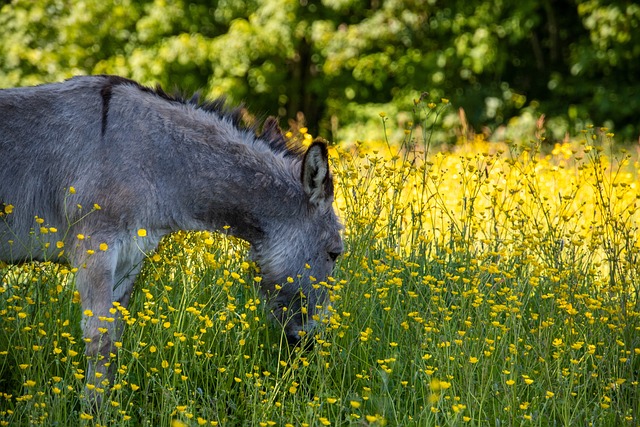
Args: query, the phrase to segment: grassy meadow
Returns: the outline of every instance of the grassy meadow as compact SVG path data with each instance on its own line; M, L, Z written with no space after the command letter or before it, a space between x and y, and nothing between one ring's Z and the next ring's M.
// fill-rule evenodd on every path
M270 321L265 302L253 285L260 275L246 257L247 246L241 241L207 233L179 233L165 240L145 265L128 310L117 306L128 326L113 362L118 368L115 383L105 386L106 401L99 413L86 412L82 404L86 363L80 326L81 310L69 267L45 263L0 267L0 426L45 425L140 426L640 426L640 317L639 165L637 155L614 146L615 137L603 129L589 128L569 142L553 145L532 134L517 142L489 143L479 138L446 148L436 145L429 132L417 135L409 124L401 141L355 142L332 149L332 165L336 182L336 204L344 224L346 251L326 286L330 293L329 313L311 351L290 350L280 329ZM420 120L429 125L447 104L417 104ZM46 218L33 227L38 232L64 232L47 229ZM381 114L384 125L392 128L389 118Z

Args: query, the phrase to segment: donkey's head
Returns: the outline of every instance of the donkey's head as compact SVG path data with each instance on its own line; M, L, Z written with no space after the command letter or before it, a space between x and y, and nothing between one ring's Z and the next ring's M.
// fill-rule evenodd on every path
M327 278L331 275L337 258L343 252L343 245L340 233L342 227L332 206L334 197L333 182L328 163L328 152L325 142L315 141L308 149L302 158L295 206L281 206L282 210L288 210L270 226L259 245L253 247L253 256L261 270L262 281L261 286L268 296L271 309L274 316L283 325L289 344L297 344L304 335L312 330L325 310L327 287Z

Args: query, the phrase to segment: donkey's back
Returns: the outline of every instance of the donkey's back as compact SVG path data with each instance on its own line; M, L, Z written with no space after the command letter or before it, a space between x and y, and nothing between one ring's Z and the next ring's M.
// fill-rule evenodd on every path
M41 259L44 255L41 250L46 245L31 242L30 232L38 223L34 221L34 215L44 219L53 227L63 226L65 188L80 177L87 165L95 162L94 148L99 142L101 113L100 78L83 78L50 85L0 90L0 162L0 205L11 205L12 215L8 215L0 223L0 258L9 261L27 259Z

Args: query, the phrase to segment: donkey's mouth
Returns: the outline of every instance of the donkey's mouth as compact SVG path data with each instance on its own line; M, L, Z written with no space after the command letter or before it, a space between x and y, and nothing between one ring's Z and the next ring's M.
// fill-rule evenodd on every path
M309 336L302 337L296 333L294 334L286 334L287 341L290 347L294 348L300 348L303 352L307 352L313 350L315 343L315 339Z

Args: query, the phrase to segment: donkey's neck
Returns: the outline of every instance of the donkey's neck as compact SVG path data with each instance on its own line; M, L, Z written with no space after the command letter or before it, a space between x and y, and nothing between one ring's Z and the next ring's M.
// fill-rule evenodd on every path
M303 192L299 179L300 169L300 162L293 158L286 158L281 154L273 152L248 132L236 130L225 135L207 134L205 143L184 144L180 154L183 159L187 173L177 180L178 185L186 191L182 192L182 217L176 221L178 228L218 230L226 229L228 233L246 240L253 244L261 240L263 234L270 221L283 220L285 216L296 215L302 206Z

